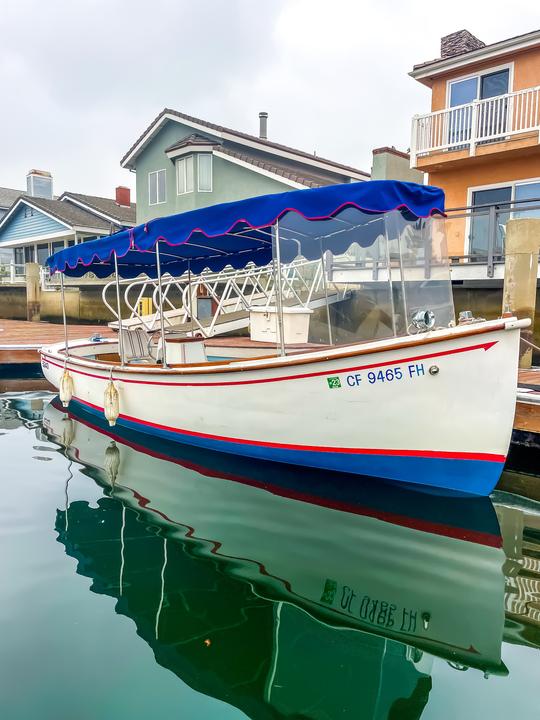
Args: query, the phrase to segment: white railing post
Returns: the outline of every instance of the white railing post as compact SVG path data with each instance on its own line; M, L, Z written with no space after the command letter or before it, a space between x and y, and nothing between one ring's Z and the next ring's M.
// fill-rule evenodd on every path
M475 100L472 104L471 121L470 139L469 146L469 155L474 157L476 149L477 133L478 113L479 101Z
M416 167L417 145L418 124L419 120L419 115L414 115L412 122L411 136L410 149L410 168L413 169Z

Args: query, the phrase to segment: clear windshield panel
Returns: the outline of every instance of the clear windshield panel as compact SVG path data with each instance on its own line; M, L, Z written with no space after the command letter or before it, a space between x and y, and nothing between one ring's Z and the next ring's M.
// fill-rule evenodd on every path
M429 218L409 219L399 211L394 211L385 215L386 233L391 263L396 329L397 335L414 334L436 328L448 328L454 324L455 318L444 218L437 216ZM427 321L423 326L422 313Z
M294 212L287 213L274 229L274 259L281 262L282 303L285 315L296 313L303 307L309 317L305 325L308 329L302 342L341 345L416 333L420 331L413 321L415 314L422 310L433 312L435 327L447 327L455 321L443 220L435 219L407 219L398 211L386 214L368 213L347 207L332 219L310 222Z
M384 218L383 214L367 214L355 209L347 208L332 219L321 221L308 221L294 212L287 213L280 221L274 236L274 259L277 257L276 239L279 235L279 252L282 270L281 277L283 305L287 314L287 308L304 307L309 313L309 331L306 340L311 343L340 345L394 336L393 306Z

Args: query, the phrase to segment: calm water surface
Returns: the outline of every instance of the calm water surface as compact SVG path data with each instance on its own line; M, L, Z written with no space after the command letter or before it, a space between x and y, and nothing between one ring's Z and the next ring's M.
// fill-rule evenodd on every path
M144 447L138 434L97 427L90 416L67 414L48 395L0 395L0 453L3 502L0 507L0 717L9 720L193 718L427 719L540 718L540 504L498 492L492 500L441 497L316 473L304 474L163 444Z

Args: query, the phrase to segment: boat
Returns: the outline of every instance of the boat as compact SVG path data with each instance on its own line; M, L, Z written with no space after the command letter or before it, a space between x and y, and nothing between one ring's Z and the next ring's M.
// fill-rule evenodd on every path
M438 188L394 181L371 181L282 193L222 204L154 220L110 236L63 249L46 260L51 272L66 276L78 278L90 271L99 278L116 276L118 307L118 338L110 340L69 341L67 328L64 342L41 349L41 365L46 378L59 390L63 403L80 405L97 417L154 436L207 449L263 460L483 495L489 494L499 479L509 447L515 408L520 332L531 321L510 316L488 321L464 313L456 324L444 230L444 193ZM195 331L182 335L167 331L164 321L163 277L188 277L208 271L267 266L275 276L276 297L253 309L253 323L275 327L276 351L265 356L213 360L206 357L204 340ZM286 267L300 261L310 269L317 260L324 269L324 288L327 298L331 288L346 288L339 305L326 305L327 343L302 348L286 343L288 328L309 328L309 308L286 294ZM135 278L143 274L156 279L161 316L160 333L147 341L121 326L120 278Z
M43 438L56 444L69 463L65 508L57 510L56 530L69 555L78 558L78 572L93 578L92 590L118 598L117 612L133 617L140 635L153 647L159 662L169 662L182 678L192 662L204 664L207 656L199 643L207 637L219 652L250 652L266 635L267 623L255 620L250 642L239 619L257 615L254 607L267 606L274 628L256 666L263 667L267 695L277 701L292 684L294 667L305 667L307 677L328 648L338 658L335 682L342 688L343 653L348 647L357 672L376 673L386 654L401 657L399 673L416 669L429 675L434 655L458 670L475 668L486 674L507 675L500 653L504 627L505 554L496 514L490 498L430 492L381 481L336 482L334 473L288 467L279 472L271 464L230 455L224 464L222 455L166 440L151 439L119 424L113 428L80 406L67 409L56 399L44 409ZM96 504L70 499L69 481L77 467L103 489L104 495ZM188 672L190 682L208 676L200 668ZM356 703L375 699L362 693L352 695ZM299 639L308 633L311 654ZM201 585L207 567L211 577ZM233 631L233 637L225 638L226 629Z

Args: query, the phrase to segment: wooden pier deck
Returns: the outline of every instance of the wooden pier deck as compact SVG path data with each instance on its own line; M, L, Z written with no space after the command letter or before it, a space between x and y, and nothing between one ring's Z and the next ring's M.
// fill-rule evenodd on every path
M32 364L40 362L38 351L42 346L62 341L64 337L63 325L44 322L32 322L0 319L0 365L23 364ZM98 332L105 337L113 337L115 333L106 326L88 325L69 325L68 334L69 339L80 339L88 337Z

